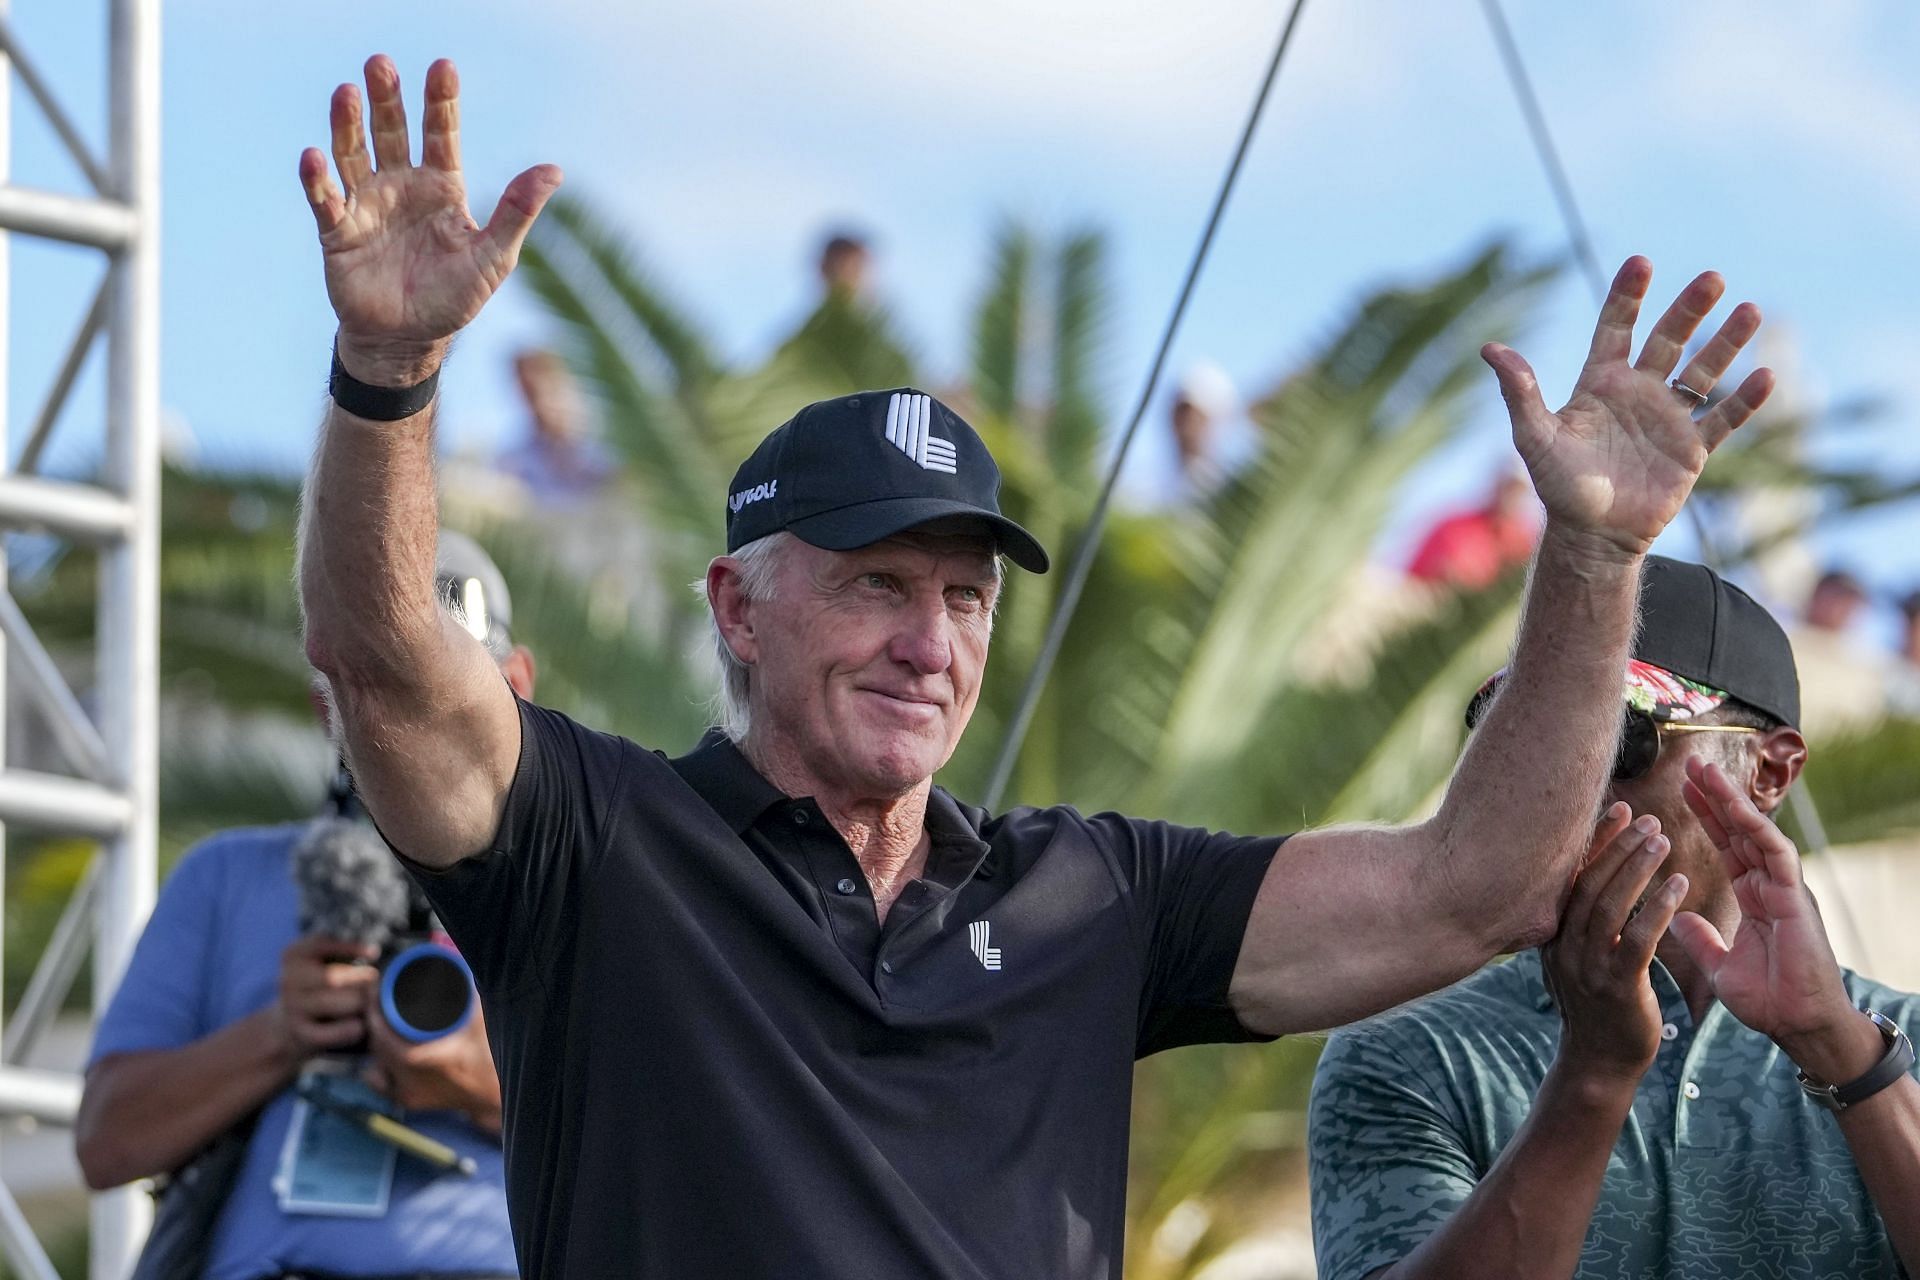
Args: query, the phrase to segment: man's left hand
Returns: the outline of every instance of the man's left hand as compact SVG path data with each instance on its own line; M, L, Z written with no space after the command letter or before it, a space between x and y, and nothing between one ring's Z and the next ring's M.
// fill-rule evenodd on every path
M475 1126L495 1134L501 1127L501 1093L481 1011L476 1007L465 1025L453 1033L417 1045L396 1033L380 1011L377 995L370 1001L367 1015L369 1060L362 1077L372 1087L409 1110L450 1110L465 1113Z
M1707 919L1695 913L1681 913L1672 923L1671 932L1712 984L1716 996L1739 1021L1774 1040L1804 1072L1822 1081L1841 1085L1867 1072L1886 1050L1882 1035L1851 1003L1815 901L1804 882L1798 850L1721 768L1695 758L1688 760L1684 797L1717 849L1742 911L1731 945Z
M1546 409L1534 371L1516 351L1494 342L1481 355L1496 371L1512 422L1514 439L1551 520L1570 532L1587 535L1631 555L1641 555L1679 511L1714 448L1758 409L1773 388L1772 372L1756 369L1735 392L1695 419L1696 402L1668 385L1687 342L1723 296L1724 282L1715 272L1702 273L1683 290L1652 330L1637 360L1630 363L1635 323L1651 281L1652 266L1644 257L1633 257L1620 268L1600 314L1589 355L1567 404L1557 414ZM1753 303L1742 303L1682 371L1678 381L1706 396L1760 327L1760 311Z

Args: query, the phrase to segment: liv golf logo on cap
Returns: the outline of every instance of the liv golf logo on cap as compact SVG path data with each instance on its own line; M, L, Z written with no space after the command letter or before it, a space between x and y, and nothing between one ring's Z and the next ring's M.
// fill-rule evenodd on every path
M925 470L957 474L957 453L954 443L931 435L931 398L927 395L895 392L890 398L886 429L886 439Z

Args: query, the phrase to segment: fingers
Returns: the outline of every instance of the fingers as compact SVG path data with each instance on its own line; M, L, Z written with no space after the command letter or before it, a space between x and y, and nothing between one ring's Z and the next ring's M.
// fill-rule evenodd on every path
M1658 835L1659 821L1650 815L1643 815L1630 824L1617 828L1615 835L1593 855L1578 879L1563 915L1559 933L1563 938L1576 939L1592 934L1597 926L1604 927L1603 937L1609 941L1619 932L1618 920L1607 923L1601 903L1623 871L1633 865L1634 859L1646 856L1646 846ZM1627 909L1658 862L1658 857L1645 863L1641 877L1625 904L1617 909L1619 919L1624 920ZM1661 837L1660 857L1664 857L1665 839Z
M1683 874L1676 873L1669 876L1652 894L1621 930L1617 958L1620 963L1637 971L1645 971L1651 963L1661 938L1665 935L1687 892L1689 881Z
M509 183L484 231L504 265L503 275L516 264L520 248L542 209L564 178L559 166L542 163L522 172Z
M1575 874L1581 874L1626 830L1633 820L1632 808L1624 802L1615 802L1603 812L1597 825L1588 850Z
M1677 914L1671 920L1669 931L1695 966L1710 979L1717 973L1728 952L1728 946L1714 925L1698 913L1689 911Z
M1802 880L1799 853L1793 844L1765 814L1761 813L1746 793L1717 765L1704 764L1697 759L1689 760L1688 781L1708 805L1720 830L1728 837L1731 848L1748 868L1764 868L1769 878L1783 887L1797 887Z
M333 93L330 109L331 143L335 165L348 197L372 178L372 163L365 148L365 133L359 90L351 84L342 84Z
M319 231L323 235L335 229L346 216L346 206L344 198L329 177L325 156L318 148L309 148L302 152L299 163L299 176Z
M1524 457L1549 442L1552 435L1551 416L1541 396L1537 377L1526 360L1510 348L1498 343L1488 343L1481 349L1482 358L1495 372L1512 423L1515 443Z
M1649 259L1636 255L1625 262L1615 277L1598 319L1587 364L1623 362L1630 357L1634 330L1640 307L1652 279L1652 266Z
M372 118L373 151L380 168L407 168L412 163L402 88L397 68L387 55L375 55L365 64L365 77Z
M1696 277L1675 299L1653 328L1635 366L1638 370L1651 373L1664 380L1670 375L1687 343L1699 325L1718 303L1726 290L1724 280L1717 272L1707 271ZM1703 383L1688 383L1703 392L1713 384L1710 379Z
M1737 306L1713 337L1688 363L1679 376L1678 381L1703 393L1711 390L1725 373L1743 348L1758 332L1762 319L1759 307L1751 302L1743 302ZM1653 343L1650 339L1648 346L1650 352ZM1643 351L1642 361L1648 357Z
M1614 871L1595 902L1585 930L1590 941L1608 945L1622 935L1653 876L1670 851L1670 843L1665 835L1654 834L1647 837L1632 850Z
M458 172L460 166L458 101L459 81L454 64L449 59L439 59L428 70L423 124L422 166Z
M321 1051L345 1048L359 1044L366 1037L366 1027L363 1019L357 1016L323 1020L317 1020L289 1014L289 1024L296 1038L313 1050Z
M1774 389L1775 379L1771 369L1761 368L1748 375L1734 394L1721 400L1699 420L1698 424L1705 447L1711 451L1748 420L1764 403Z

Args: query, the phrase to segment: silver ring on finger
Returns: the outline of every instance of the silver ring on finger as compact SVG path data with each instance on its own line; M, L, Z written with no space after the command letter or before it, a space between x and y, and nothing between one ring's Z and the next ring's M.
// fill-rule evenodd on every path
M1680 378L1671 379L1669 386L1687 405L1690 410L1696 410L1706 405L1709 399L1709 393L1695 388L1687 384Z

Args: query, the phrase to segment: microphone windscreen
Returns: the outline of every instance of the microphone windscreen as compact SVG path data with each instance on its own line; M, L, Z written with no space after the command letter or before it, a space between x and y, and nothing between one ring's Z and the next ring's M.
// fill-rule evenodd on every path
M375 829L369 823L351 819L325 817L313 820L292 853L292 873L297 887L301 933L321 934L381 948L408 924L410 880Z

